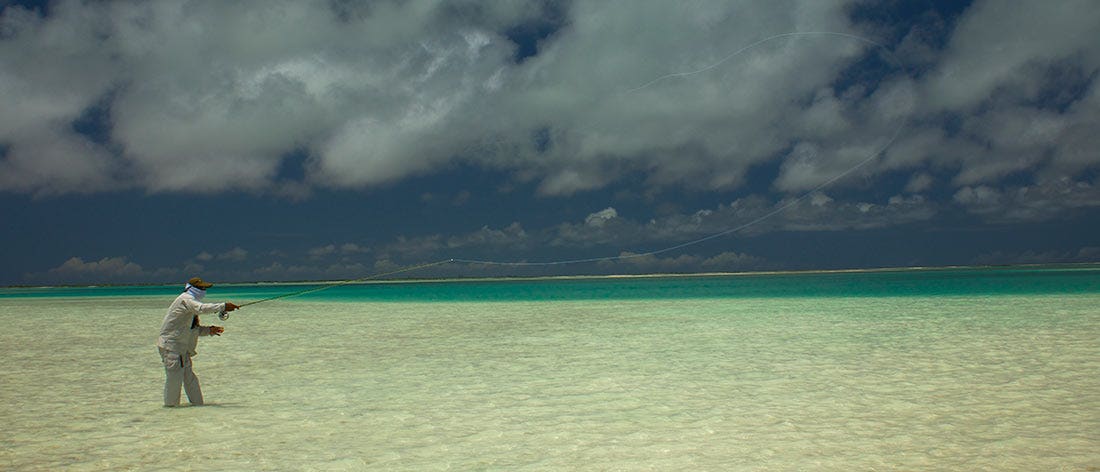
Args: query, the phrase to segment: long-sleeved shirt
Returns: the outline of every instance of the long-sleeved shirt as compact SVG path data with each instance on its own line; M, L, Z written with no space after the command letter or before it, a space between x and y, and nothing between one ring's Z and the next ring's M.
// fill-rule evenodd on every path
M191 293L184 292L176 298L170 306L163 322L160 334L156 343L158 347L169 351L194 356L196 351L198 336L211 335L210 326L200 326L194 322L196 316L201 314L218 313L225 309L225 303L212 304L198 302Z

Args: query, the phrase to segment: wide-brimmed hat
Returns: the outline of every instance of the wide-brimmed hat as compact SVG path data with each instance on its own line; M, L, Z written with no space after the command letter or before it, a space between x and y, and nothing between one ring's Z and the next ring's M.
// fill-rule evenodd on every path
M192 286L205 290L213 286L215 284L203 281L200 277L193 277L187 282Z

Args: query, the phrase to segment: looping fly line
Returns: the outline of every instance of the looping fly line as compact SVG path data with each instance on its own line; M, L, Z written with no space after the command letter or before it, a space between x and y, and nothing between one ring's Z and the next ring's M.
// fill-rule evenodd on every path
M498 266L526 267L537 266L555 266L624 260L658 255L698 244L747 229L775 216L802 202L814 194L843 178L872 161L888 149L899 136L906 123L907 114L902 116L899 124L885 145L877 148L865 158L846 170L833 176L797 197L747 222L728 229L696 239L656 250L640 253L629 253L612 256L537 262L480 260L456 258L450 258L428 263L409 266L397 270L375 274L357 279L335 282L312 288L245 303L241 307L279 299L303 295L341 286L364 282L402 273L410 272L451 263L459 263ZM828 36L848 38L872 45L884 52L897 64L896 57L887 47L875 41L859 36L846 33L822 31L792 32L777 34L758 40L727 55L718 61L696 70L667 74L656 78L637 87L624 91L622 95L628 95L650 87L665 80L688 77L712 70L734 58L758 46L777 39L802 36Z

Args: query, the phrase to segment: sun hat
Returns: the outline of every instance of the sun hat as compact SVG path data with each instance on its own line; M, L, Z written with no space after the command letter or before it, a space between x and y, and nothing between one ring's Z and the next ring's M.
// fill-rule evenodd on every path
M193 277L187 282L192 286L196 287L200 289L205 290L213 286L214 284L203 281L200 277Z

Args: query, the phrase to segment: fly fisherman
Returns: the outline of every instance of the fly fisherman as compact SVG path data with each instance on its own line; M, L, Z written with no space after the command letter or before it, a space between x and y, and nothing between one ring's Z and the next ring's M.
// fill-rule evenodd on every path
M203 405L203 399L199 382L192 369L191 357L195 355L199 335L220 335L225 329L219 326L201 326L199 318L199 314L217 313L224 318L224 314L240 307L230 302L211 304L202 302L206 292L214 284L203 281L199 276L190 279L183 292L173 301L164 319L160 334L156 343L166 372L166 380L164 390L164 406L169 407L179 406L181 383L190 402L194 406Z

